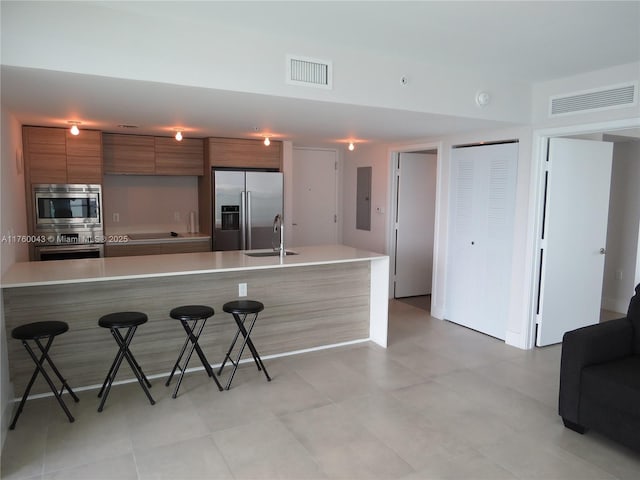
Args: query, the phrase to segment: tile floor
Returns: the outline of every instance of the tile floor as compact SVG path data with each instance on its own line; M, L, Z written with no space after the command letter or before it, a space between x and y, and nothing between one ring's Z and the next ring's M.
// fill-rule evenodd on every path
M150 406L137 383L114 387L103 413L97 414L96 391L81 392L79 404L71 404L77 422L70 424L51 398L29 401L15 431L8 433L1 461L1 479L286 479L327 478L364 479L637 479L640 475L640 456L596 434L579 435L564 428L556 412L560 346L523 351L463 327L430 318L423 305L393 300L390 304L390 344L387 350L368 344L271 360L266 363L273 380L270 384L251 364L245 364L238 372L230 392L219 393L200 371L186 377L177 400L170 397L171 390L156 378L152 391L158 404Z

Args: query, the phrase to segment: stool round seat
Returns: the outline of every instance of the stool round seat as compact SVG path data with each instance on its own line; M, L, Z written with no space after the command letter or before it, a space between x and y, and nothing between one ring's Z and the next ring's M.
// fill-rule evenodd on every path
M208 306L200 305L187 305L174 308L170 311L170 317L178 320L185 321L197 319L205 319L210 317L214 315L214 309Z
M59 335L68 331L69 328L67 322L57 321L42 321L38 322L34 322L17 327L12 330L12 336L14 339L25 340L39 339L41 338Z
M264 308L264 304L258 301L250 300L238 300L234 301L228 302L223 305L223 310L228 313L235 314L251 314L261 312Z
M141 312L116 312L101 317L98 322L100 327L109 328L124 328L141 325L147 322L148 318L146 314Z

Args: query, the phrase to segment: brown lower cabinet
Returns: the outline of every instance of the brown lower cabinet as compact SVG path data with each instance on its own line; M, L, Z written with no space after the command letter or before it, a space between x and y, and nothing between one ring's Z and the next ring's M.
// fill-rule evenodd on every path
M157 243L105 245L105 257L148 255L186 253L206 252L211 250L209 237L204 239L185 242L167 242Z

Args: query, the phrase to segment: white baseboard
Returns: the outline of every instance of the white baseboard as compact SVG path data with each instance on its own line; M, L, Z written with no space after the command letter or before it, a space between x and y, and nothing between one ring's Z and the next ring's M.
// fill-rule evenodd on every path
M11 421L11 417L13 410L14 402L8 401L3 410L0 421L1 430L0 435L0 451L2 451L7 436L9 425Z
M524 334L507 331L505 338L505 344L516 347L522 349L526 350L532 348L526 344L526 339Z
M621 312L623 317L625 315L628 309L629 303L629 298L622 299L607 297L603 297L602 302L602 307L603 309L615 312Z

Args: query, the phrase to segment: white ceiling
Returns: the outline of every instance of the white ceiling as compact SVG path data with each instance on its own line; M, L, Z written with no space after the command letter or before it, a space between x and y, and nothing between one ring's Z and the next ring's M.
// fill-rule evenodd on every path
M278 139L291 140L303 144L346 142L349 137L361 141L389 142L404 141L449 133L469 131L503 125L499 122L389 109L218 90L50 71L2 66L2 103L13 111L21 124L49 126L62 126L71 118L92 119L83 123L86 128L125 133L171 135L167 125L189 125L188 137L247 137L253 124L258 127L260 137L263 131L280 132ZM117 124L137 125L136 129L118 129Z
M421 61L430 64L449 66L465 65L482 72L536 82L566 77L580 73L636 61L640 56L640 1L449 1L333 1L181 2L150 9L148 2L114 2L107 4L110 8L139 14L185 20L215 28L215 24L284 37L303 38Z
M640 2L454 2L300 2L106 2L103 6L129 14L178 19L215 28L216 24L242 31L261 32L265 35L306 39L446 67L464 67L514 80L525 80L532 83L560 78L640 60ZM218 136L247 137L248 125L254 124L262 131L281 132L281 137L299 143L326 143L358 138L381 142L397 142L500 126L498 122L400 110L306 100L51 71L3 65L1 83L3 104L24 124L57 125L69 117L92 119L88 127L117 132L116 125L124 123L139 125L139 129L126 133L169 134L164 126L182 124L186 118L193 127L190 136Z

